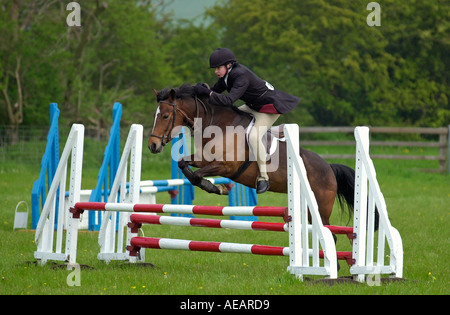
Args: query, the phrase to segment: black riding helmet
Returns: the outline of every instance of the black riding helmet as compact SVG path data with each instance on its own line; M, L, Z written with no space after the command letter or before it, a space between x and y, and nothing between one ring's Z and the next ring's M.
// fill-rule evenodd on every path
M211 54L210 59L210 68L215 68L224 65L228 64L230 62L237 62L236 58L234 54L230 49L226 48L218 48Z

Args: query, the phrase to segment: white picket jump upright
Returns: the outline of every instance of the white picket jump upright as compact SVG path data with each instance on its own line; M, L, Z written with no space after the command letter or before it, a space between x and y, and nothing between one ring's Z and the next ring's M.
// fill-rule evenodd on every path
M396 277L401 278L403 273L403 249L401 236L397 230L392 226L388 217L387 209L385 201L376 178L376 174L374 166L369 154L369 127L356 127L354 132L356 141L355 191L354 212L354 232L357 238L353 240L353 245L352 256L355 263L350 269L351 274L355 276L359 282L365 282L365 274L390 274L391 277ZM374 253L375 249L374 238L375 207L378 211L379 215L379 226L377 248L376 262L374 262ZM389 255L390 259L389 265L384 263L385 256L385 239L390 249Z
M142 151L143 129L142 125L133 124L130 129L126 143L124 147L119 165L108 200L108 202L131 203L139 203L141 167ZM126 246L130 245L131 238L137 236L137 233L131 233L131 230L127 226L130 214L125 212L105 211L102 220L98 242L100 246L100 252L98 255L98 260L105 260L107 263L112 260L129 260L130 262L145 261L144 252L143 250L140 257L131 257L126 250ZM129 177L127 180L128 170L128 159L129 161ZM126 227L126 237L123 235ZM129 187L127 188L127 182L129 182Z
M317 202L309 184L305 167L299 151L299 128L297 124L285 124L284 131L286 139L288 172L288 209L291 220L289 223L289 242L290 264L287 270L301 280L303 279L303 275L323 275L332 279L337 278L337 259L335 243L330 230L324 227L319 214ZM323 265L321 267L319 256L320 246L324 253ZM308 227L308 208L311 215L312 229ZM311 231L312 237L312 247L310 250L309 239L309 230ZM312 265L310 261L310 253L312 253Z
M67 214L68 209L65 208L65 200L67 172L67 166L70 155L71 157L70 184L69 206L73 206L79 201L80 197L83 155L84 135L84 126L79 124L74 124L71 129L62 154L53 180L44 204L36 230L35 237L35 242L38 250L34 252L34 256L41 264L45 264L48 260L67 261L71 263L76 263L78 228L79 220L73 218L71 213ZM65 250L63 253L62 249L65 215L69 215L67 222L67 228ZM54 235L56 215L56 201L58 197L58 216L56 244L56 248L54 248ZM59 187L59 196L56 195Z

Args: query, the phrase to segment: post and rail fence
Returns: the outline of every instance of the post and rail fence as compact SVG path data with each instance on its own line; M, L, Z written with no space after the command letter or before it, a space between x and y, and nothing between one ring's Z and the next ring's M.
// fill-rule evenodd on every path
M373 159L415 160L439 161L439 169L426 169L429 171L444 173L445 172L450 173L450 125L447 127L434 128L422 127L369 127L371 135L376 134L401 134L438 135L438 141L377 141L371 140L371 147L405 147L428 148L439 148L439 155L415 155L405 154L401 155L387 154L370 154ZM324 133L352 133L355 127L300 127L300 137L305 134ZM335 140L302 140L302 146L355 146L354 140L345 141ZM355 154L319 154L325 159L355 159Z

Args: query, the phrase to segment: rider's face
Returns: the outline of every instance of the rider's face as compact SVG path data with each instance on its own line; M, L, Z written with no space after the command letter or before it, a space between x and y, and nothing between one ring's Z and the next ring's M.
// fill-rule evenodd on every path
M227 69L225 65L220 66L215 68L215 74L219 77L217 78L222 78L226 75L227 71Z

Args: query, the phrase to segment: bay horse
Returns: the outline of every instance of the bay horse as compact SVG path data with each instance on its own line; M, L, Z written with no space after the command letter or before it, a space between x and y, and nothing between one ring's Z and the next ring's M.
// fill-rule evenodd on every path
M186 84L176 89L154 90L158 105L154 119L154 124L148 142L148 147L152 153L160 153L163 149L172 139L172 132L178 127L185 126L203 135L200 141L194 139L195 153L179 160L178 165L186 177L193 185L197 186L210 193L227 194L229 190L223 185L215 185L203 177L214 176L220 176L228 178L249 187L254 188L259 173L256 159L250 160L251 154L244 135L245 130L252 120L252 116L233 106L226 107L210 105L207 97L197 97L192 86ZM323 224L328 226L335 199L338 198L341 210L347 208L351 218L353 212L355 171L351 168L341 164L329 164L317 154L304 148L300 148L300 154L304 163L311 188L316 198L321 218ZM286 143L279 141L277 147L278 164L272 172L268 166L268 173L270 181L270 192L287 193L287 182ZM211 137L211 132L207 132L212 126L216 128L215 136ZM227 132L227 126L236 127L233 133ZM194 173L189 166L199 168ZM225 157L217 160L217 156ZM224 152L215 152L221 149ZM237 159L238 154L243 155Z

